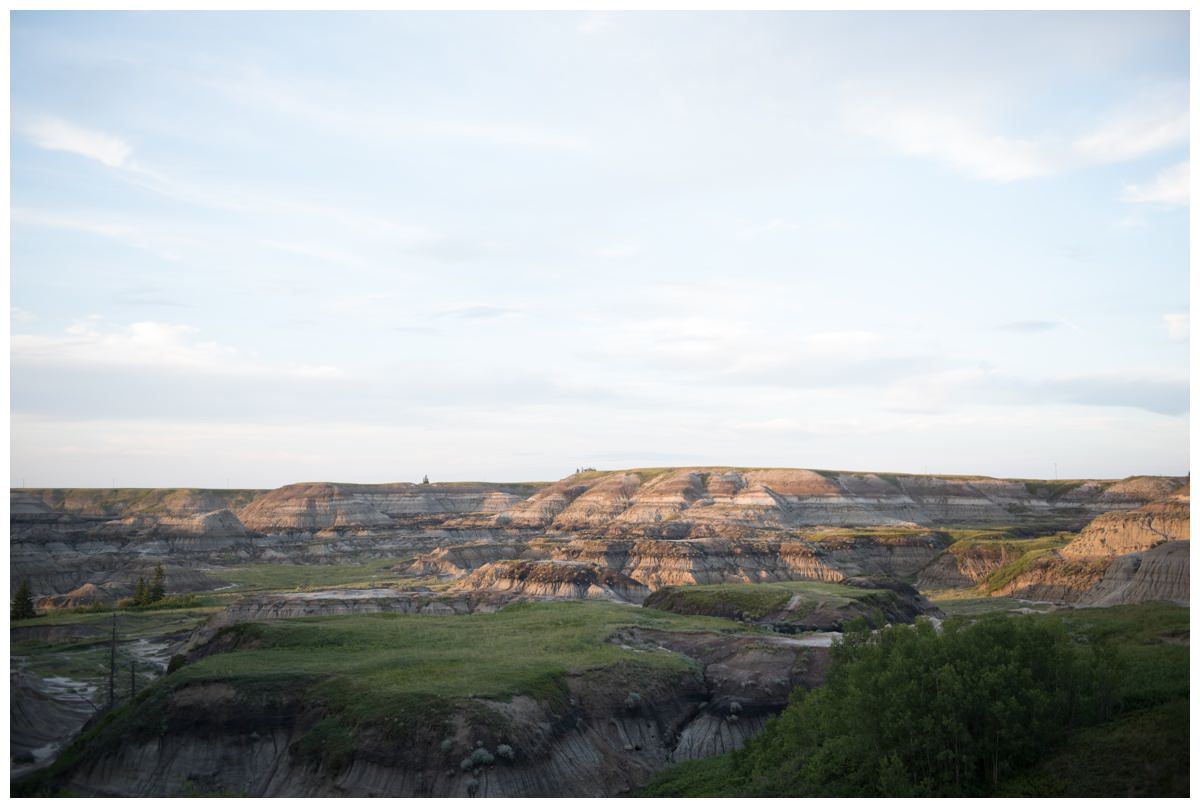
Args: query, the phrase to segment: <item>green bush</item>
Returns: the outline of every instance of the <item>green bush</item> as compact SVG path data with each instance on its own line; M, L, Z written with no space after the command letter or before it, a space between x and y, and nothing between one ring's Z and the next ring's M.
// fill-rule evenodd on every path
M475 749L472 753L461 761L460 768L464 771L470 771L482 766L492 764L496 758L485 748L481 747Z
M941 633L924 620L915 627L895 626L873 634L861 629L852 631L835 648L825 687L806 692L797 690L788 708L731 760L734 777L742 782L742 794L765 796L974 796L986 794L1010 774L1037 761L1072 729L1111 718L1120 692L1120 667L1115 654L1108 646L1075 645L1061 623L995 617L969 626L950 620Z

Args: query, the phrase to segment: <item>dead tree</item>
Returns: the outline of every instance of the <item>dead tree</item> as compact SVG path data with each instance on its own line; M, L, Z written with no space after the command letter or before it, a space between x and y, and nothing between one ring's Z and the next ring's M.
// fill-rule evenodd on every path
M115 608L112 617L112 627L110 649L109 695L108 706L110 710L115 707L116 665L117 639L117 614Z

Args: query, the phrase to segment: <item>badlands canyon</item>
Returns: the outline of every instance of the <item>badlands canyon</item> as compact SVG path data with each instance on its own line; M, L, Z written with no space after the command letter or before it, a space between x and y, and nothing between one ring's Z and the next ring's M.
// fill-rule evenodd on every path
M1166 477L1054 481L805 470L712 467L580 472L553 483L295 484L272 490L116 489L14 489L10 495L10 579L28 583L39 616L11 624L13 788L19 793L101 795L607 796L636 793L664 768L730 753L762 730L795 690L821 686L835 639L852 624L872 628L1001 612L1099 614L1148 603L1188 605L1189 479ZM157 607L132 606L128 598L162 566L167 596Z

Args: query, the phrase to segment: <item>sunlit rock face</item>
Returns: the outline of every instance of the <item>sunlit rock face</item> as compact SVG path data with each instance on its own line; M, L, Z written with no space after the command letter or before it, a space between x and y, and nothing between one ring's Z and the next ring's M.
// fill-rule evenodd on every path
M462 484L422 485L404 483L385 485L359 485L324 483L303 483L285 486L258 497L238 513L242 521L250 529L265 533L297 531L315 531L344 528L401 526L414 520L475 514L495 514L515 506L533 492L533 487L517 485Z
M1076 529L1105 511L1132 509L1177 490L1184 482L1174 478L1136 478L1115 482L1044 483L976 477L949 477L813 471L800 469L760 469L697 468L578 474L554 484L497 516L491 523L498 526L545 529L590 534L676 538L710 536L743 537L762 530L786 530L823 525L857 526L916 525L989 525L1051 522Z
M1190 486L1186 486L1167 497L1128 511L1107 513L1096 518L1085 527L1078 538L1062 549L1062 556L1072 558L1109 557L1143 551L1168 541L1190 541Z
M575 561L537 560L532 561L504 560L486 564L455 583L454 590L500 592L542 599L604 600L638 603L642 602L650 591L645 585L623 574L596 564Z

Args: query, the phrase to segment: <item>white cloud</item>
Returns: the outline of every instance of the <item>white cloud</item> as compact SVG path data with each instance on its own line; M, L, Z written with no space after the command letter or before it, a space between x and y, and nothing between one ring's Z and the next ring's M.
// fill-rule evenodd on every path
M824 355L843 355L849 353L857 353L862 349L880 344L883 340L883 336L875 332L860 330L846 330L841 331L814 333L803 338L804 344L814 352Z
M198 329L185 325L147 321L137 322L121 327L107 327L98 315L92 315L69 326L61 336L14 334L11 339L11 359L14 364L49 365L146 367L206 374L259 377L336 378L343 374L335 367L300 364L272 365L246 357L233 347L195 339Z
M1131 161L1166 149L1187 145L1189 133L1187 98L1171 86L1151 93L1151 101L1116 108L1091 130L1074 137L1063 131L1020 135L1003 132L996 119L1000 111L978 108L977 99L929 96L900 86L884 96L875 91L849 92L843 106L845 122L852 131L886 142L902 153L943 163L971 178L1004 182L1048 176L1087 166Z
M1150 102L1122 110L1111 117L1095 131L1076 140L1072 149L1088 163L1111 163L1132 160L1164 149L1187 144L1189 135L1189 112L1186 92L1175 91L1161 94Z
M80 232L116 241L154 254L166 260L177 261L181 259L179 248L194 245L192 240L175 236L164 236L147 232L142 226L97 218L92 214L58 214L26 209L14 208L11 213L10 221L17 225Z
M973 178L1004 182L1042 176L1053 172L1055 166L1046 157L1038 143L1031 140L1000 135L989 131L982 121L975 121L938 103L909 98L897 97L887 100L860 99L845 109L849 126L857 132L883 140L904 154L932 159L945 164Z
M10 321L12 325L28 323L36 319L36 315L26 310L16 306L10 306Z
M1190 179L1189 162L1185 161L1160 171L1149 183L1142 185L1127 185L1122 195L1122 199L1127 202L1155 204L1166 207L1180 207L1189 205L1190 191Z
M595 255L602 258L615 259L625 259L634 257L640 253L641 249L638 245L625 243L610 245L599 249L595 251Z
M441 311L437 316L464 319L489 319L515 316L521 313L519 309L485 304L463 306Z
M24 133L35 145L42 149L67 152L90 158L111 167L123 167L132 151L132 147L119 137L81 127L56 118L44 117L28 122L24 127Z
M262 246L278 251L307 258L312 258L323 262L350 265L359 263L358 259L353 255L344 251L315 244L299 242L287 242L264 239L259 242Z
M348 97L344 87L307 82L301 92L292 84L271 78L261 71L253 70L236 76L202 80L200 84L224 93L238 103L256 108L265 108L332 129L349 136L384 141L408 137L442 138L449 137L483 141L506 146L573 151L590 149L590 141L572 134L531 123L506 120L473 120L449 116L412 116L379 111L375 99Z
M1163 322L1171 339L1177 341L1185 341L1188 339L1190 330L1190 315L1187 313L1171 313L1162 315Z
M614 25L613 19L609 16L604 14L592 14L585 18L577 27L579 33L589 36L599 34L611 29Z

